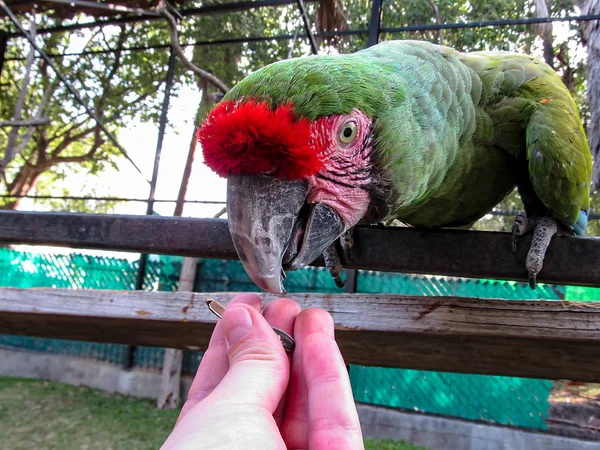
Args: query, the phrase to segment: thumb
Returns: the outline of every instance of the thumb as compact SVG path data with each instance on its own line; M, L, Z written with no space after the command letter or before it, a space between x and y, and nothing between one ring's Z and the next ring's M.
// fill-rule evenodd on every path
M263 316L254 308L245 304L236 304L231 309L227 309L222 318L222 325L228 348L229 370L220 383L210 396L215 400L223 405L228 404L264 408L272 414L283 396L289 381L289 360L279 339Z

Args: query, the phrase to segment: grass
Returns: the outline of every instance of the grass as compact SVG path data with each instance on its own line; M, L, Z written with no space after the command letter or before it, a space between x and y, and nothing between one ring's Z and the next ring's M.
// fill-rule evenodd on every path
M0 450L72 450L79 449L94 450L125 449L129 450L158 449L169 434L177 418L178 411L164 411L156 410L152 401L134 399L119 395L109 394L97 390L44 381L0 377ZM366 442L366 450L426 450L408 443L379 440Z

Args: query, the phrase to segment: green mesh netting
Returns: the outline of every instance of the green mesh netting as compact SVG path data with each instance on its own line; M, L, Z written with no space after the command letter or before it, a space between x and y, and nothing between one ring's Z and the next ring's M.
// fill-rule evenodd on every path
M506 377L458 374L397 369L352 366L350 373L355 396L358 401L477 420L482 420L525 427L546 429L544 418L548 416L550 381ZM95 257L78 254L61 255L23 252L0 248L0 286L111 289L134 289L138 266L137 261L106 257ZM410 295L455 296L514 299L559 299L600 300L600 289L547 285L541 284L536 291L531 291L526 284L506 281L478 280L359 271L357 278L357 291L363 293L394 293ZM0 345L73 355L120 364L125 363L126 345L80 342L5 335L0 335ZM257 290L238 261L200 260L194 291L210 292L227 291L241 292ZM144 289L176 291L182 258L150 256L144 281ZM319 268L308 268L300 271L289 272L285 285L289 292L340 292L326 271ZM164 352L162 348L138 346L135 355L135 366L150 369L161 369ZM195 373L201 358L201 353L185 351L182 370L187 373Z
M586 302L589 301L600 301L600 288L589 287L575 286L565 286L565 300L580 301Z
M387 369L368 367L350 366L353 393L357 401L385 406L458 417L465 419L486 421L524 427L546 429L545 419L548 415L549 409L548 395L552 385L551 381L545 380L421 371L404 369Z
M454 416L466 419L491 421L504 424L533 428L546 429L545 419L548 415L550 406L548 400L551 382L546 380L422 371L352 366L350 371L354 394L357 401L407 409ZM564 299L565 288L561 286L539 284L534 292L524 283L505 281L464 279L436 276L423 276L366 271L360 273L357 279L357 291L363 293L394 293L408 295L498 298L510 300L527 299Z
M125 259L72 254L30 253L1 248L0 253L0 286L6 286L22 288L37 288L46 287L57 288L131 290L135 289L139 262ZM0 335L0 345L77 356L119 364L125 364L127 345L84 342L5 335ZM144 280L144 290L176 290L180 271L182 258L150 255ZM150 347L137 347L135 365L147 368L161 368L164 349Z

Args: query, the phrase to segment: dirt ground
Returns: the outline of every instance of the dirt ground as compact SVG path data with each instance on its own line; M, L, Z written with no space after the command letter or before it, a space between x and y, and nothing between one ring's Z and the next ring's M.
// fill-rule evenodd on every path
M546 421L549 430L560 435L600 441L600 384L571 382L572 381L558 381L554 383L550 398L551 407L549 417Z

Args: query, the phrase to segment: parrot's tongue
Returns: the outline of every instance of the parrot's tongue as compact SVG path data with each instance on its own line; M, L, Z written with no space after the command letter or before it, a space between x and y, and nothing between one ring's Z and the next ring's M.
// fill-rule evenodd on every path
M282 283L283 269L290 270L299 269L311 263L321 255L344 231L344 222L331 207L321 203L305 204L308 193L308 185L306 181L284 180L266 176L230 176L228 180L227 193L228 220L230 232L238 255L248 275L259 287L271 293L282 294L286 292Z

